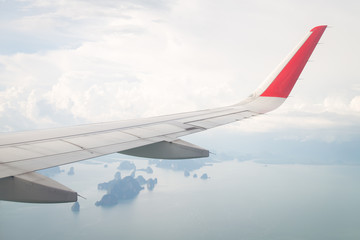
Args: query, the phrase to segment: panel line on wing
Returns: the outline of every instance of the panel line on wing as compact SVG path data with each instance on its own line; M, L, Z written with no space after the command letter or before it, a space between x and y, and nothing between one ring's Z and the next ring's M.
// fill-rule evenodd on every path
M9 140L8 133L0 134L0 139L4 138L7 143L0 144L0 148L2 147L26 144L40 142L44 142L59 139L59 138L64 139L76 137L95 135L97 134L106 133L117 131L122 131L131 128L141 127L155 125L159 124L163 124L176 123L177 126L182 121L180 120L184 120L188 118L200 117L204 115L213 114L217 114L221 115L226 110L232 109L232 107L224 107L222 108L218 108L210 110L202 110L197 112L193 112L192 116L187 116L191 114L191 112L187 113L186 116L177 116L178 115L184 115L186 114L180 114L166 115L158 118L164 118L166 119L156 122L152 121L139 124L132 125L124 127L116 127L108 129L94 131L82 132L75 134L61 135L31 139L32 140L19 141ZM11 134L10 138L17 135L16 139L24 139L28 138L33 137L34 133L32 132L21 132L19 133L15 133ZM69 128L60 128L58 129L48 129L48 131L52 131L57 130L61 131L62 130L66 131ZM39 130L39 134L46 134L46 130ZM90 124L88 125L82 125L83 128L93 126ZM144 121L152 119L153 118L144 119ZM155 116L154 120L157 118ZM108 124L107 122L103 124ZM119 122L120 125L122 122Z

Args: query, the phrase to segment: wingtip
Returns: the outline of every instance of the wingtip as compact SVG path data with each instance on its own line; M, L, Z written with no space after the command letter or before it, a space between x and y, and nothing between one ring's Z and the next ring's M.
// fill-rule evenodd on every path
M308 33L306 37L296 48L288 57L284 63L279 66L275 71L276 75L272 75L268 80L270 83L260 96L265 97L276 97L287 98L294 86L297 80L304 68L321 37L327 26L328 25L319 25L321 26L314 27L311 31L311 33Z
M310 30L312 31L309 32L312 32L320 30L324 31L328 26L329 25L321 25L317 26Z

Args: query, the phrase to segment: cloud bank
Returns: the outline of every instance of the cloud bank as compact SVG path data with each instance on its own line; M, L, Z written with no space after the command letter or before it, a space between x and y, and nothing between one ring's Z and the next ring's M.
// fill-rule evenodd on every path
M312 26L319 24L336 24L335 28L327 30L322 40L325 44L319 45L304 72L291 97L281 108L270 114L224 127L232 131L245 132L291 132L293 137L300 136L302 140L312 138L328 141L335 139L350 139L359 133L360 99L358 60L354 53L359 48L360 32L354 28L354 20L359 18L353 10L359 3L350 1L346 6L339 6L335 3L327 4L327 11L316 11L324 6L318 3L291 3L283 0L282 4L288 6L287 11L262 1L249 2L227 1L223 3L200 1L80 1L2 1L0 29L3 37L0 46L0 131L14 131L57 126L143 117L212 107L235 103L248 95L271 71ZM305 20L296 18L304 9L318 13ZM286 133L279 137L291 137Z

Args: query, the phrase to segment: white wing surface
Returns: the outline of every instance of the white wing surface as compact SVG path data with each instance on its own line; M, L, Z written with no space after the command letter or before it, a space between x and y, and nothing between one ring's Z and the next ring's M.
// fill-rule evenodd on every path
M118 152L130 155L153 158L170 159L180 159L206 157L209 155L209 151L179 139L179 137L198 132L268 112L280 106L288 96L313 51L326 28L326 25L313 28L298 45L253 94L243 101L237 104L225 107L163 116L150 118L85 125L53 129L0 134L0 199L12 201L31 202L69 202L77 200L77 193L58 183L35 172L34 171Z

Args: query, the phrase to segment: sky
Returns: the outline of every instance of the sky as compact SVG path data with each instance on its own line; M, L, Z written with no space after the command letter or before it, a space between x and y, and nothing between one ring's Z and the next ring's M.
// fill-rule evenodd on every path
M14 1L0 0L0 131L5 132L26 130L145 117L222 106L238 102L250 94L313 27L324 24L329 25L288 100L280 108L269 114L222 127L194 138L200 143L216 142L220 146L223 139L236 142L241 137L242 143L254 136L265 135L263 141L274 140L289 140L299 143L317 142L324 143L353 144L359 140L360 128L360 58L359 1L244 1L229 0L219 1L197 0L140 0L104 1L66 0L60 1L28 0ZM353 149L355 156L360 156L359 151ZM216 139L218 133L223 134Z

